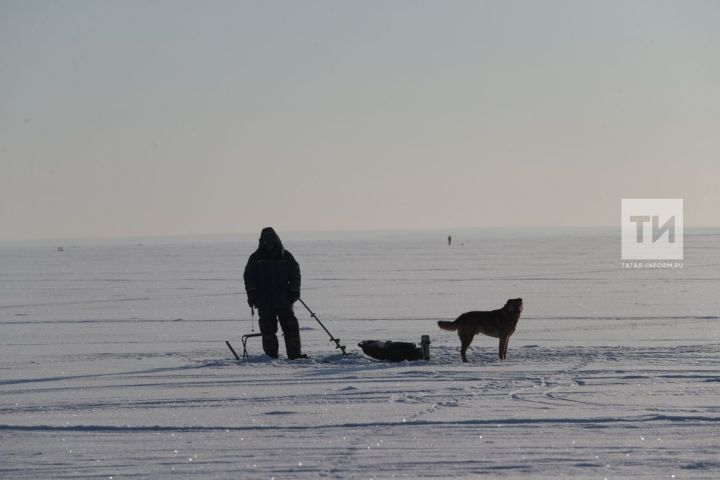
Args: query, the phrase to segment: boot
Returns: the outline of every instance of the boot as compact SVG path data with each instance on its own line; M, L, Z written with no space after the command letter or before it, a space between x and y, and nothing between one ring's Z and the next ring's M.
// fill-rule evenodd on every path
M288 359L292 360L302 358L307 358L307 356L301 353L301 342L299 332L293 333L285 332L285 343L287 354Z

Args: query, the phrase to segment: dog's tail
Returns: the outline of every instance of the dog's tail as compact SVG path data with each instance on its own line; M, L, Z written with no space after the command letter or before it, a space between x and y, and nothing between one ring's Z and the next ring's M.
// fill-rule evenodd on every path
M438 321L438 325L441 329L451 331L455 331L459 328L456 322L446 321L440 320L442 321Z

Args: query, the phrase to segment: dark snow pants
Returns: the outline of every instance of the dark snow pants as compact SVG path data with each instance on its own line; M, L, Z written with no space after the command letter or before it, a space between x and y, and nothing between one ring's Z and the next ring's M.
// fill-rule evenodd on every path
M267 308L259 309L259 325L262 336L263 351L272 358L278 358L278 340L276 335L279 322L283 332L287 355L288 359L298 359L301 355L301 344L298 321L294 314L292 307L279 309Z

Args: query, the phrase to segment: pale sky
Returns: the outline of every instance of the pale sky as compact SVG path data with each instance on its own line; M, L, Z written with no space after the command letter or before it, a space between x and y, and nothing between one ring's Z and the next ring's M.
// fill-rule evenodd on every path
M504 226L619 225L621 198L684 198L686 226L720 225L720 2L716 1L275 1L0 1L0 239L57 238L251 232L273 224L279 231Z

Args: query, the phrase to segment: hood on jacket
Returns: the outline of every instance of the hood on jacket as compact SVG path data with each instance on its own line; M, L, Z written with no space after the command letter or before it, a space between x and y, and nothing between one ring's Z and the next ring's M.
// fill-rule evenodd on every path
M261 234L259 239L258 250L263 256L282 256L284 253L284 248L279 236L272 227L267 227L262 229Z

